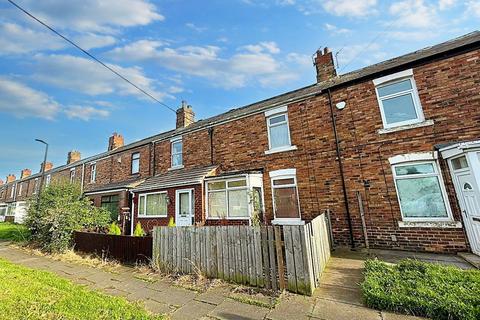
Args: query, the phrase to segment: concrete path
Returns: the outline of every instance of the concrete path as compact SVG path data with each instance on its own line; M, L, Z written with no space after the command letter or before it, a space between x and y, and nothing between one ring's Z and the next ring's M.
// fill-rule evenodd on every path
M307 297L285 293L279 300L279 303L273 308L267 308L239 301L232 292L236 286L228 284L214 287L202 293L187 290L174 286L169 281L159 278L154 281L145 281L136 276L133 269L128 267L121 267L118 273L111 273L101 270L80 265L56 261L46 257L31 255L24 251L10 246L4 242L0 244L0 257L31 268L46 270L57 274L72 281L112 295L123 296L132 301L140 301L144 303L146 309L153 313L166 314L172 319L232 319L245 320L264 319L275 320L298 319L317 319L332 320L337 319L398 320L417 319L417 318L382 312L363 307L361 295L358 283L362 280L363 256L333 256L322 278L322 284L313 297Z

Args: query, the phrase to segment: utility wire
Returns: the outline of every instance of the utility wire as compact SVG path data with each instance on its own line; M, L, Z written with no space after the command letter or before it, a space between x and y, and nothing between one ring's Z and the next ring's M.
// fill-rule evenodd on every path
M14 6L23 12L31 18L39 23L72 45L92 59L110 71L123 80L129 84L134 87L142 93L161 105L176 113L176 110L162 102L146 91L131 81L114 69L106 64L96 57L62 34L47 24L36 17L25 9L20 6L11 0L6 0Z

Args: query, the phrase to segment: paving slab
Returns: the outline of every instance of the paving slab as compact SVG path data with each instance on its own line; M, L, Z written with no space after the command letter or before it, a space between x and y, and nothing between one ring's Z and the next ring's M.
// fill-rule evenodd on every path
M383 320L426 320L426 318L413 316L400 314L393 313L387 312L383 312L382 310L381 315Z
M164 303L177 307L177 308L182 306L189 302L193 301L197 294L196 292L191 291L173 287L172 287L166 291L159 292L155 290L155 294L150 298L153 300Z
M309 319L315 305L315 299L309 297L297 295L293 295L287 294L279 303L275 308L268 313L267 319L272 320L292 320L290 319L307 320Z
M363 297L361 292L359 288L355 289L337 286L323 284L314 292L314 297L319 298L345 303L361 306L363 306Z
M158 302L165 303L162 301L154 298L158 295L158 291L153 290L148 288L142 288L138 290L128 291L129 293L127 297L129 300L133 300L134 301L152 299ZM113 286L113 288L120 289L119 287ZM126 290L121 290L124 291Z
M210 316L218 319L227 320L259 320L264 319L270 309L251 305L243 303L229 299L227 299L213 310L209 315Z
M194 300L184 305L172 313L169 317L173 320L189 320L198 319L206 316L215 309L216 305L211 304Z
M176 310L167 304L163 303L153 300L149 299L149 300L144 301L144 305L145 309L154 314L158 314L165 315L169 314L173 311Z
M357 320L382 320L380 312L375 310L359 306L323 299L318 299L313 310L312 315L313 319L334 320L342 319Z
M198 294L195 298L195 300L215 305L218 305L227 299L231 291L231 288L221 286L223 287L214 287L203 293Z
M358 274L354 273L346 274L330 269L325 271L321 279L321 284L336 286L346 287L347 288L358 289L359 285L363 280L364 276L360 273Z

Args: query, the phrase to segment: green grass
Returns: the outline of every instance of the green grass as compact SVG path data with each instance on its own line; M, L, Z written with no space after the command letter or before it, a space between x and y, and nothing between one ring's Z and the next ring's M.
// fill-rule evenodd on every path
M457 268L421 262L407 259L396 265L392 265L376 260L368 260L365 264L365 281L361 284L365 301L368 306L377 309L428 317L434 319L446 319L450 320L461 319L469 320L480 319L480 270L464 270Z
M27 319L31 320L44 319L60 319L64 320L75 319L132 319L164 319L160 316L150 316L140 305L129 303L125 298L109 296L99 292L88 289L86 287L74 284L68 280L59 277L49 272L31 269L0 259L0 319Z
M6 222L2 222L1 224L0 222L0 240L7 240L16 242L29 240L30 233L28 229L23 225Z

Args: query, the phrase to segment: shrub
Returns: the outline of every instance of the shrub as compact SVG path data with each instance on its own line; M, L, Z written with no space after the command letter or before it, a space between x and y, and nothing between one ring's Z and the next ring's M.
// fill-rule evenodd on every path
M109 227L109 229L108 234L113 235L121 235L121 233L122 233L120 228L116 222L112 222Z
M175 227L176 225L174 221L174 218L172 217L171 216L168 224L168 227Z
M40 245L42 249L48 252L63 252L72 246L73 231L79 230L87 228L92 229L99 229L105 227L110 221L110 213L104 209L94 207L89 199L82 196L80 185L63 182L52 183L52 184L42 190L39 196L39 205L37 206L36 199L32 199L29 204L25 220L25 224L29 229L31 233L31 239Z
M365 279L361 286L366 303L369 307L420 316L424 316L435 319L446 319L450 320L459 319L480 319L480 270L464 270L457 268L422 262L406 259L395 265L390 265L377 260L366 260L365 265Z
M140 222L137 222L137 223L134 230L133 236L138 237L142 237L146 235L145 231L144 231Z

